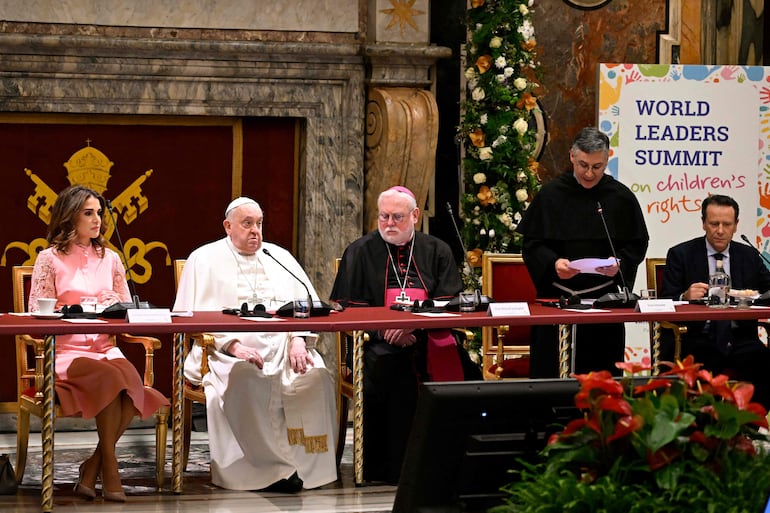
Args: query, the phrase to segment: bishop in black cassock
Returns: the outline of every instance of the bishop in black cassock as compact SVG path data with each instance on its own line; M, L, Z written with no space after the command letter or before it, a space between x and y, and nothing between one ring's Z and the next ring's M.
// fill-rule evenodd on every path
M389 306L395 302L412 303L416 299L450 300L462 290L462 281L449 245L434 237L414 230L418 213L412 193L401 186L383 192L378 202L380 211L379 228L354 242L344 252L330 298L346 307L367 306ZM364 347L364 480L397 483L416 404L418 384L423 381L462 380L466 376L480 380L480 372L447 330L417 331L406 333L402 339L387 340L385 331L369 333L370 339Z

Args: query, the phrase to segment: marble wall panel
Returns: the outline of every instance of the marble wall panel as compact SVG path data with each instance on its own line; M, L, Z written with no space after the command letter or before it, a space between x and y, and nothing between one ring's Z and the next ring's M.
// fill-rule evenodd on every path
M533 15L540 61L539 78L544 90L539 95L547 117L548 141L541 159L542 173L547 180L570 167L568 153L573 137L584 126L596 123L597 64L602 62L657 63L658 32L666 30L667 0L648 0L644 1L614 0L595 10L583 10L572 7L561 0L544 0L536 3Z
M293 0L286 2L275 2L247 0L132 0L3 0L0 4L0 19L8 21L86 25L196 28L292 31L341 32L358 32L359 16L358 0Z
M92 37L44 36L30 37L18 34L0 34L0 112L23 112L229 116L267 116L300 118L304 120L299 161L299 198L298 255L321 296L328 295L334 275L333 262L349 242L361 235L363 201L364 71L362 59L356 46L303 44L231 42L170 42L166 45L155 42Z

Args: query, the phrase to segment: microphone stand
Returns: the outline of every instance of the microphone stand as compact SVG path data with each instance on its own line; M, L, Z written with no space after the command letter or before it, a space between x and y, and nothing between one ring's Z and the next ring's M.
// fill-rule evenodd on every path
M463 241L457 224L455 220L451 205L448 201L446 204L446 208L448 212L463 253L465 266L474 286L474 291L478 301L481 302L481 294L479 281L472 267L468 258L468 253Z
M307 294L308 306L308 315L312 317L312 314L314 303L310 290L306 283L298 277L275 257L271 253L268 249L263 247L262 249L263 253L270 257L272 259L282 268L287 272L296 280L303 286ZM325 305L321 304L321 308ZM318 310L316 315L319 315Z
M740 235L741 239L745 242L757 252L762 260L764 261L766 266L770 266L770 261L765 254L758 250L749 240L746 235L742 234Z
M127 281L132 298L132 307L137 309L149 306L142 305L136 292L135 287L135 283L131 274L129 263L125 252L125 248L121 237L119 231L116 217L114 213L111 201L105 198L105 203L111 219L113 223L114 230L119 244L120 253L123 259L126 269ZM123 303L128 307L127 304Z
M603 209L600 202L597 200L597 211L599 215L611 249L612 255L615 259L618 266L618 271L622 286L622 302L627 303L632 299L632 295L629 290L624 276L622 270L622 268L612 241L603 213Z

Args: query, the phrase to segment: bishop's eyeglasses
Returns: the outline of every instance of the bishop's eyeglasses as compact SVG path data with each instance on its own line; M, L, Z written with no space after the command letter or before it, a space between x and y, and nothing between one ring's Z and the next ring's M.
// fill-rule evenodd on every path
M391 218L396 224L400 223L406 219L411 213L392 213L392 214L380 212L378 215L378 219L382 222L386 223Z

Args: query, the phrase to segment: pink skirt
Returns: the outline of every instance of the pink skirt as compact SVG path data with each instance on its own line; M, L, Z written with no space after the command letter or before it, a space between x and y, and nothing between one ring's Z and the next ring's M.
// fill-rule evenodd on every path
M141 418L146 418L155 413L160 406L169 405L168 400L157 390L144 386L142 378L133 364L124 358L98 359L79 357L71 361L66 370L66 377L59 376L55 383L55 390L63 415L68 416L81 416L85 418L93 418L125 390Z

